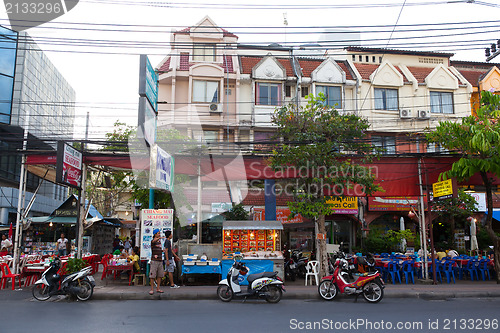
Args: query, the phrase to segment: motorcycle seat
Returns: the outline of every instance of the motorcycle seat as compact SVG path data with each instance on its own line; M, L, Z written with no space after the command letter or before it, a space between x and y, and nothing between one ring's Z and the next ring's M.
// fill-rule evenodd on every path
M249 283L250 284L257 279L265 277L272 278L276 277L277 273L273 272L261 272L263 273L258 273L249 275L247 278L247 280Z

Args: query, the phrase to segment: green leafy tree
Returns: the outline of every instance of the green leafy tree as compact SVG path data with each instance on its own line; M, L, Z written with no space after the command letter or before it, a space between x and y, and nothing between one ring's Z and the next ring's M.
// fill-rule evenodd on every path
M230 210L222 214L227 219L225 220L239 221L244 220L248 220L249 216L248 212L246 211L241 203L234 205Z
M306 106L298 108L294 105L283 106L275 111L272 121L276 128L278 137L283 140L282 144L274 150L270 160L270 164L278 174L286 168L290 168L301 174L295 181L293 193L296 199L288 204L292 214L298 214L315 220L320 234L326 235L325 216L332 213L332 208L327 202L330 195L347 195L353 192L358 195L368 195L382 189L374 183L376 175L368 168L362 165L372 160L374 148L368 142L366 132L369 127L368 121L354 114L341 114L334 108L325 104L324 96L316 97L310 95ZM326 275L327 266L326 239L317 239L318 251L317 257L320 262L321 274Z
M462 189L458 189L457 197L436 201L431 201L431 211L439 217L442 220L450 224L451 235L448 244L454 244L454 237L457 220L464 220L471 216L475 212L477 212L476 202L474 198Z
M486 229L494 244L494 252L496 276L497 283L500 283L500 237L493 229L492 225L493 203L492 191L493 185L493 176L500 176L500 97L484 90L481 95L481 107L477 110L477 114L462 118L461 122L444 121L440 123L435 130L427 134L427 139L431 142L438 143L445 148L458 154L461 158L453 164L451 170L441 174L439 178L455 177L459 180L466 180L479 173L485 187L488 211L486 221Z

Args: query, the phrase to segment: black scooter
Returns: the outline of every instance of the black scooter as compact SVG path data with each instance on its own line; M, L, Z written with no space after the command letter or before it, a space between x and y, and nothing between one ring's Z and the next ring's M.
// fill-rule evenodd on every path
M85 301L91 298L93 294L93 290L95 286L95 279L90 274L92 270L91 266L86 267L75 273L67 275L58 275L57 273L61 266L61 261L57 256L50 264L50 265L42 274L41 278L35 282L32 292L34 298L40 301L44 301L55 295L75 295L79 301Z

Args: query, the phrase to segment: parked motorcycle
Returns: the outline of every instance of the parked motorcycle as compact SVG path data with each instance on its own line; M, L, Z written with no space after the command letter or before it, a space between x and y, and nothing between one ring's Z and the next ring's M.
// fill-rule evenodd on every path
M281 300L282 294L284 290L283 281L279 278L275 272L265 272L248 275L247 280L249 284L246 291L242 291L239 282L239 275L246 275L249 271L245 264L235 259L233 264L227 275L227 277L219 282L219 286L217 290L217 294L221 301L225 302L229 302L235 297L244 297L246 301L246 297L264 297L267 302L272 303L277 303Z
M61 266L61 260L56 257L51 263L49 267L43 272L41 278L35 282L32 292L34 298L40 301L44 301L55 295L75 295L78 300L85 301L91 298L93 294L93 290L95 286L95 279L90 274L92 270L92 267L86 267L78 272L67 275L58 275L57 273Z
M291 258L285 259L284 270L285 276L285 280L288 280L295 281L297 276L298 272L297 266L294 260L290 257Z
M371 303L377 303L383 298L385 286L379 272L358 274L354 274L355 279L352 282L349 273L349 262L344 258L337 258L335 261L333 274L323 278L322 281L318 287L318 292L322 298L329 301L334 299L339 293L344 293L348 295L355 295L357 301L357 297L362 294L367 301Z
M375 266L375 261L373 255L370 253L366 254L368 255L362 256L357 256L355 262L357 271L360 273L367 273L374 272L376 271Z
M293 259L297 269L296 275L302 278L305 278L307 272L306 265L307 267L308 258L303 256L302 252L297 250L296 250L292 252L291 260L292 259Z

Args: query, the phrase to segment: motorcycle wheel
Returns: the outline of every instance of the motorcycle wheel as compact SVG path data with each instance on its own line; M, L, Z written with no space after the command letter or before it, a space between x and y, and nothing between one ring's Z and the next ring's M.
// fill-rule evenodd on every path
M224 302L230 302L232 299L234 294L230 287L226 285L220 285L217 290L217 294L220 300Z
M382 299L384 294L383 289L379 282L371 281L369 282L363 286L363 296L368 302L373 303L377 303Z
M33 287L32 292L33 297L39 301L44 301L49 299L50 297L49 292L49 288L44 284L38 284Z
M330 301L334 299L338 294L338 289L336 285L330 280L323 280L318 287L318 291L321 297L325 300Z
M266 301L270 303L278 303L281 299L282 295L282 291L281 287L274 285L270 285L272 286L267 286L267 292L268 294L265 298Z
M83 280L80 283L79 287L81 288L81 292L77 294L76 295L77 299L81 301L86 301L92 297L93 293L93 287L89 281Z

